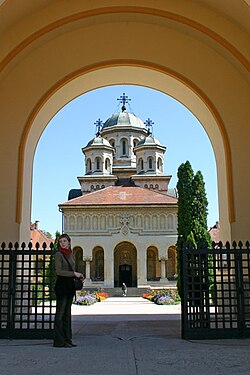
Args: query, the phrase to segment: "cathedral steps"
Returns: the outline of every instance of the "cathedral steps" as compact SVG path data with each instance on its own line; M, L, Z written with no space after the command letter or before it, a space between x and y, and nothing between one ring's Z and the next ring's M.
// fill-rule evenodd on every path
M127 290L127 296L133 297L137 297L142 296L142 294L147 292L148 288L144 288L128 287ZM110 297L121 297L122 295L122 291L121 287L117 287L115 288L110 288L106 290L109 293Z
M162 286L158 286L154 285L156 286L140 287L139 288L133 287L128 287L127 290L127 296L132 297L140 297L150 289L176 289L176 285L169 285L164 287L161 285ZM104 288L104 291L108 293L110 297L121 297L122 295L122 291L121 287L116 287L114 288ZM93 292L98 290L98 288L94 287L84 287L84 290L86 290L90 292Z

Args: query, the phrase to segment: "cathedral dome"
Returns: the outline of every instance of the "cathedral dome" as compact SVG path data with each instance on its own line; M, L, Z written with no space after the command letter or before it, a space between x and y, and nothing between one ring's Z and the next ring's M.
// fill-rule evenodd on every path
M107 119L102 128L102 130L115 126L138 127L136 128L145 129L145 126L142 120L138 117L131 113L123 111L112 115L111 117Z

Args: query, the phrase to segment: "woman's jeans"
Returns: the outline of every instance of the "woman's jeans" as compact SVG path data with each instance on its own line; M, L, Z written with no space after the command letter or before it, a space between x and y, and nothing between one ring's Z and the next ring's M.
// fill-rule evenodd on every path
M57 298L56 313L54 323L54 346L64 346L65 342L70 342L72 338L71 319L71 307L73 299L73 296L69 297L68 296L64 296L58 299Z

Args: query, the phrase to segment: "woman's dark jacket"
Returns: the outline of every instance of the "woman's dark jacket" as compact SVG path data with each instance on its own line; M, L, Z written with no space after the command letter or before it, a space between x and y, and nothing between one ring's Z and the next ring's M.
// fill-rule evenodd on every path
M57 299L61 298L65 296L67 297L71 297L75 295L74 278L75 262L73 254L71 253L67 258L71 266L71 268L69 265L66 259L65 260L66 255L65 255L60 252L56 252L55 257L55 262L57 278L55 286L55 291Z

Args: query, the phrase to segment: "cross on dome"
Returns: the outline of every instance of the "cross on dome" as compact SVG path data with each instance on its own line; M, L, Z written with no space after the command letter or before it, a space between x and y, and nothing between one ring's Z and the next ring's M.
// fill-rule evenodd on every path
M152 130L154 122L149 118L143 123L145 124L149 135L152 134Z
M98 136L100 133L101 127L102 129L103 123L101 119L100 121L100 117L94 124L96 127L96 135Z
M126 96L124 92L123 95L119 96L121 97L116 99L119 100L120 103L123 104L121 110L122 108L122 112L124 112L126 109L125 104L129 104L127 103L132 100L129 98L128 98L127 94Z

